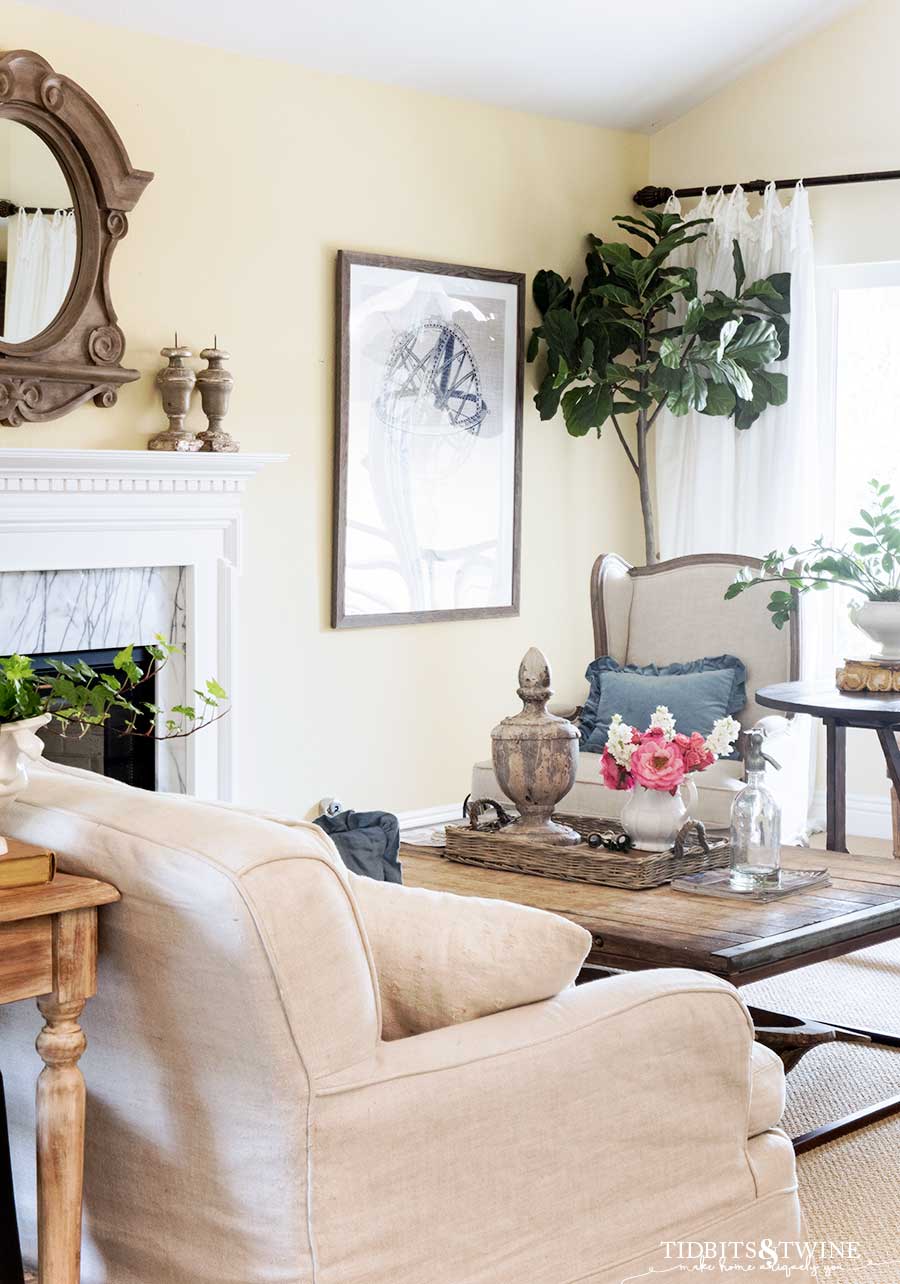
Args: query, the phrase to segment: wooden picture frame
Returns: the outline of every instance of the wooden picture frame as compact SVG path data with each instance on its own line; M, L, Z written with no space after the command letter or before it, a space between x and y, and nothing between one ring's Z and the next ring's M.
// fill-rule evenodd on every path
M336 371L332 627L346 628L513 616L519 614L525 283L525 274L423 260L341 251L337 252ZM463 520L458 499L467 481L481 488L482 505L473 496L472 511L485 527L496 514L496 539L468 545L463 540L442 549L390 537L398 528L416 535L421 518L443 502L444 530ZM423 459L453 453L453 476L443 484L429 476L431 508L415 484L424 474ZM348 566L348 552L366 542L378 555ZM362 509L379 514L375 525L359 520ZM367 289L369 301L360 313L353 300ZM468 598L472 605L447 604L447 595ZM403 470L403 485L391 487L392 471ZM379 397L360 396L379 382ZM385 511L398 505L401 490L404 512ZM427 309L433 300L441 310L432 316ZM478 353L488 353L480 373ZM378 454L375 466L368 467L372 450ZM490 385L492 405L481 391ZM363 437L370 452L362 459ZM482 307L493 298L496 310ZM487 461L480 473L479 457Z

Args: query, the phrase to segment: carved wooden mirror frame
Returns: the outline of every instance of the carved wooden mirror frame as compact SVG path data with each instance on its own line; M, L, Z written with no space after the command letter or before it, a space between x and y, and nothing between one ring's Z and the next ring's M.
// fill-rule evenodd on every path
M71 192L77 227L77 253L72 279L64 303L53 321L37 336L17 344L0 342L0 423L10 425L56 419L91 399L102 408L116 404L118 385L138 379L140 372L121 366L125 343L110 296L108 269L116 245L128 231L127 216L154 175L133 168L118 133L97 103L75 81L56 73L47 61L31 51L17 50L0 55L0 116L30 127L45 142L62 168Z

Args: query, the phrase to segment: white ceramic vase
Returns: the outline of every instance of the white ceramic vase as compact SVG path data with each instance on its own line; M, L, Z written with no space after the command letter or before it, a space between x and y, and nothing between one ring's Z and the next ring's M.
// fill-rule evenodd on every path
M5 807L12 803L27 784L27 763L39 759L45 746L35 732L50 721L51 714L43 714L33 718L0 725L0 816ZM0 854L4 854L9 850L6 841L0 835Z
M695 779L695 773L689 773L684 778L680 787L681 796L685 806L686 812L685 818L696 818L696 813L699 800L698 790Z
M887 602L867 601L863 604L851 606L849 612L852 623L864 633L869 639L877 644L879 649L870 655L870 659L900 662L900 602Z
M622 826L636 848L647 851L665 851L671 847L679 829L687 817L688 813L680 788L673 794L663 790L650 790L636 784L630 792L621 812Z

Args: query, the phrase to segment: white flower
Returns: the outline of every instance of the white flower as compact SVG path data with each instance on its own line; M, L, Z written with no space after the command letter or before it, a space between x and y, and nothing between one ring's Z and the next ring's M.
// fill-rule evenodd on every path
M740 724L732 717L728 716L717 720L705 742L706 748L718 758L730 753L741 730Z
M632 742L633 727L624 723L620 714L615 714L611 720L606 747L613 759L620 767L629 768L633 751L635 746Z
M675 734L675 720L669 709L665 706L657 706L650 720L650 728L662 728L664 735L665 741L672 741Z

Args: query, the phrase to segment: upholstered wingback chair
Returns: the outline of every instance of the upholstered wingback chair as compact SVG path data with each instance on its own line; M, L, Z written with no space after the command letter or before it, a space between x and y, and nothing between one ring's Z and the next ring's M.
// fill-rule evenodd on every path
M645 567L633 567L616 554L599 556L591 572L590 596L595 654L590 659L609 654L621 664L666 664L729 653L738 657L746 665L748 702L737 716L745 730L761 724L767 732L766 752L780 764L781 770L767 769L767 782L782 804L782 835L785 842L806 842L810 796L811 729L808 717L784 718L757 705L754 696L758 687L796 679L799 670L800 612L795 610L789 625L779 631L771 624L767 594L760 589L725 602L724 595L739 566L761 566L759 560L726 554L706 554L673 559ZM723 758L696 778L699 798L697 817L712 825L728 825L733 796L743 783L742 762ZM618 817L626 795L605 788L600 777L599 754L582 753L575 786L560 808L576 815ZM496 797L499 787L489 762L477 764L473 772L472 795Z
M784 1100L779 1059L758 1044L738 992L711 976L680 970L641 973L565 988L591 941L581 928L540 911L352 879L323 831L303 822L289 824L190 800L149 794L86 773L45 766L3 820L8 833L56 847L63 869L111 881L123 898L101 912L98 991L82 1018L89 1045L81 1063L88 1086L84 1284L606 1284L618 1284L666 1261L663 1240L802 1240L792 1147L777 1125ZM34 1254L33 1125L35 1007L29 1002L0 1009L0 1046L14 1148L14 1170L26 1254ZM541 1000L470 1019L450 1002L442 1027L387 1041L383 1012L417 987L425 1006L481 982L495 1008L524 1001L523 980ZM532 956L505 997L498 972L522 932L530 934Z

